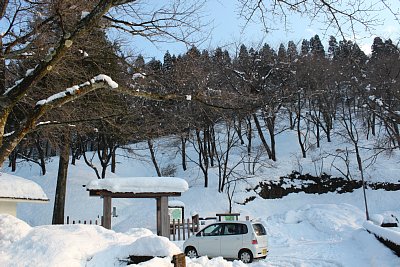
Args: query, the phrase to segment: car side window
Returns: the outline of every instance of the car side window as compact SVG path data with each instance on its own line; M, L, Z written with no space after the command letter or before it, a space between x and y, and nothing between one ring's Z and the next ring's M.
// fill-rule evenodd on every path
M234 235L238 234L236 230L236 228L235 224L224 224L223 236L224 235Z
M248 229L246 225L244 224L238 224L238 228L239 228L238 230L240 234L246 234L248 233Z
M201 235L206 236L216 236L221 234L222 226L221 224L214 224L209 226L202 231L203 234Z
M224 224L223 235L236 235L245 234L249 231L247 231L247 226L243 224Z

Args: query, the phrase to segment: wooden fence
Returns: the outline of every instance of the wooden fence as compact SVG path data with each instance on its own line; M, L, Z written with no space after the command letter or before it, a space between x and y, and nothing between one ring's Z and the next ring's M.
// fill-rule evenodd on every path
M175 220L174 219L170 225L170 240L177 241L181 240L185 240L195 233L199 230L199 225L198 221L194 220L190 221L190 219L184 220L182 222L178 219L177 221Z
M101 220L102 222L102 217L98 216L98 218L94 220L73 220L68 216L67 215L65 224L81 224L98 225L102 225Z
M170 225L170 240L177 241L181 240L185 240L198 231L200 225L198 215L192 217L192 220L189 219L181 221L182 220L173 220ZM98 218L94 220L74 220L69 217L71 216L66 216L66 220L65 224L75 224L102 225L102 220L103 216L98 216Z

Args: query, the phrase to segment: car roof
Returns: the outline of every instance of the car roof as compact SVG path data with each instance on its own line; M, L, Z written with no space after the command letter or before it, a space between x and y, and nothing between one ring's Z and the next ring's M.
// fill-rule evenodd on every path
M225 224L229 223L238 224L238 223L243 224L255 224L260 223L262 222L252 221L218 221L212 224L222 224L226 223Z

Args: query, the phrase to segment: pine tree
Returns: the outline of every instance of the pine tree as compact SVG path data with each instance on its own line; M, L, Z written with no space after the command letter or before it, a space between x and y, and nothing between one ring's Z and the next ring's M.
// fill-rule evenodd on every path
M286 49L283 43L281 43L278 50L278 62L286 62L287 58L286 51Z
M298 54L297 48L296 44L292 41L289 41L288 43L287 54L289 62L292 62L297 58Z
M321 41L318 35L316 35L310 39L310 46L312 55L316 57L321 58L325 57L325 51Z
M307 39L303 39L301 46L301 48L300 55L303 57L309 56L308 55L310 51L310 43Z
M372 51L371 59L375 60L378 59L382 54L383 56L385 45L383 41L380 37L375 37L373 43L373 44L371 47L371 53Z
M331 59L335 58L335 57L337 53L338 47L338 43L335 37L334 36L330 36L329 43L328 53L328 57Z
M168 50L165 54L163 59L163 63L162 68L164 72L167 72L171 70L173 66L173 62L172 57L169 52Z

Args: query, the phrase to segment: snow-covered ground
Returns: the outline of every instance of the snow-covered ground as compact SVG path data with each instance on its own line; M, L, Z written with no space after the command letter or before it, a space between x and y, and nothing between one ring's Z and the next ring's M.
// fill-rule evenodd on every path
M156 223L155 200L149 199L130 200L126 199L114 199L112 205L116 207L118 217L112 217L113 230L106 230L99 226L78 225L50 226L53 205L58 163L58 159L53 157L47 166L47 175L41 176L38 166L26 164L20 165L15 175L30 179L41 185L50 200L50 204L19 204L17 215L21 220L5 215L0 215L0 266L125 266L120 260L133 253L166 256L166 258L157 258L138 266L172 266L170 257L182 249L182 241L170 242L154 235ZM357 267L366 266L386 267L400 266L400 258L379 242L363 228L365 217L363 198L361 189L352 193L340 194L331 193L319 195L313 195L301 193L290 195L281 199L266 200L259 197L245 205L233 204L234 212L241 212L241 218L248 216L253 219L261 220L266 227L269 239L269 256L264 260L256 261L248 266L316 267L341 266ZM263 179L275 179L301 167L304 173L309 172L313 174L323 167L325 171L338 175L334 168L329 168L328 159L324 157L324 162L318 161L319 149L310 150L310 156L306 159L302 159L290 149L296 147L295 138L289 138L290 133L278 137L278 162L270 164L268 168L260 168L258 173L247 181L240 184L233 198L240 203L255 192L243 190ZM202 218L227 211L229 207L227 193L217 193L217 170L210 169L210 188L202 187L203 181L201 172L193 166L184 173L177 163L177 170L174 176L181 177L188 181L190 189L175 199L184 202L186 217L197 211ZM81 160L74 166L70 165L67 189L66 215L70 216L70 220L95 220L102 212L102 201L96 197L90 197L84 186L96 178L94 172ZM367 190L367 194L370 213L400 215L400 193L380 190ZM136 176L154 176L156 172L149 161L128 159L126 152L119 150L118 164L116 174L107 173L108 178ZM399 155L394 153L390 155L381 155L374 166L366 169L367 179L377 181L388 180L398 182L398 167ZM187 265L191 267L204 266L247 266L239 261L227 261L221 258L210 259L203 257L193 260L187 259ZM169 153L158 153L158 159L161 166L180 161L173 158L174 150ZM337 142L324 146L326 153L345 147L345 143ZM164 140L158 143L159 151L164 151L162 146L167 142ZM351 172L357 177L356 167L352 163ZM338 167L343 167L340 162L336 162ZM5 167L3 172L10 172Z

